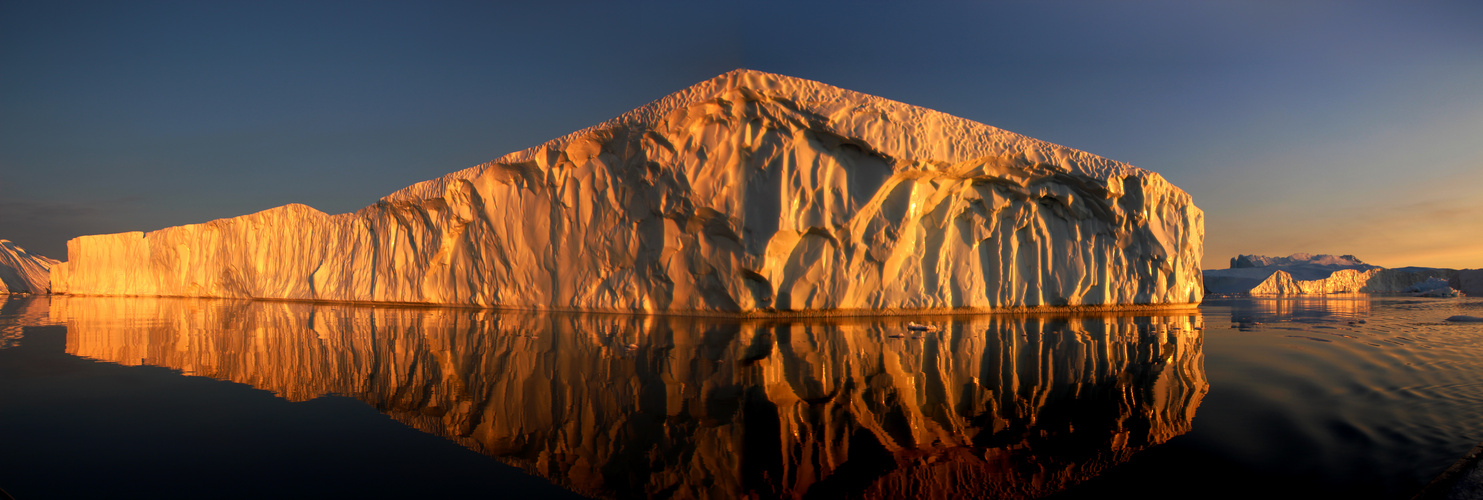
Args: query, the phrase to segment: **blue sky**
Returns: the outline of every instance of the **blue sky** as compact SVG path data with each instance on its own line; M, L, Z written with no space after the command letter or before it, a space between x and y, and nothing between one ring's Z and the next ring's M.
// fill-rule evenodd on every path
M1154 170L1189 192L1206 214L1206 268L1223 268L1235 254L1350 253L1375 264L1483 267L1483 14L1479 2L987 2L979 3L555 2L534 6L463 2L0 2L0 236L41 254L65 259L65 240L79 235L159 228L245 214L288 203L304 203L330 213L354 211L401 187L487 161L585 127L729 70L744 67L805 78L938 110Z

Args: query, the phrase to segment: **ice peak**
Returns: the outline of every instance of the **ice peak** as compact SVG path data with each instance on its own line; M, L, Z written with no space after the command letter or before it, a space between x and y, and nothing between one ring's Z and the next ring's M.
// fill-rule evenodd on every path
M787 119L800 121L804 127L867 144L880 153L915 164L918 169L935 169L945 165L996 163L1047 169L1105 180L1129 176L1162 177L1127 164L1022 135L949 114L806 79L755 70L739 68L698 83L599 124L489 162L404 188L383 198L387 203L440 197L451 182L472 178L493 166L538 162L555 151L560 151L581 140L622 129L636 136L674 124L672 120L698 114L729 112L732 120Z

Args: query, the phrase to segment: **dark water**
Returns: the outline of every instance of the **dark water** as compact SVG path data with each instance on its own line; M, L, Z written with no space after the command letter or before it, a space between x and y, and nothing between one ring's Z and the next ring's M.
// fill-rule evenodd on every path
M1115 494L1157 498L1351 496L1389 499L1408 496L1483 438L1483 325L1442 323L1453 314L1483 315L1483 300L1355 297L1213 301L1196 311L1162 315L992 316L756 321L617 315L510 314L467 309L405 308L185 299L48 297L5 301L0 312L0 486L17 498L405 498L519 498L560 496L703 498L759 497L1090 498ZM908 320L932 324L942 330L915 335L905 329Z
M1434 299L1345 295L1322 297L1212 300L1204 304L1206 372L1211 387L1189 432L1141 455L1124 467L1066 493L1068 498L1089 498L1101 492L1127 490L1146 492L1153 483L1166 491L1200 491L1228 498L1278 495L1291 498L1407 498L1483 439L1483 324L1443 322L1444 318L1459 314L1483 315L1483 299ZM1176 497L1180 494L1157 492L1150 496Z

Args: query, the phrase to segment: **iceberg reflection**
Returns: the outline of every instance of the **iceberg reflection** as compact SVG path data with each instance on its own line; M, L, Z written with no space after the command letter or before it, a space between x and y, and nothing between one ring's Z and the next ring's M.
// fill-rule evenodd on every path
M67 353L127 365L147 364L254 386L296 401L333 393L354 397L417 429L449 439L584 494L603 497L715 497L1043 496L1087 479L1149 447L1186 432L1207 387L1204 373L1200 314L1189 310L1174 316L1109 315L1057 317L999 315L927 318L942 331L901 338L909 318L741 320L662 316L544 314L446 308L408 308L198 299L53 297L50 316L68 324Z
M1350 320L1360 320L1369 317L1372 302L1369 294L1334 294L1314 296L1268 297L1245 297L1218 299L1209 303L1230 307L1232 327L1242 331L1253 331L1263 324L1285 322L1310 323L1329 323Z

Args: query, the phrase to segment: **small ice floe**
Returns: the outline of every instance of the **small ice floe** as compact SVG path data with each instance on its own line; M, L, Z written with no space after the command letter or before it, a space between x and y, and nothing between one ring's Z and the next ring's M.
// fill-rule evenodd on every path
M1453 322L1483 322L1483 317L1463 315L1457 315L1449 317L1444 321Z
M938 331L938 327L931 325L920 324L913 322L909 322L906 328L910 331L919 332L934 332Z
M629 344L625 346L626 349L631 350L637 350L639 346L636 344Z

